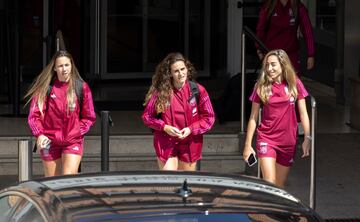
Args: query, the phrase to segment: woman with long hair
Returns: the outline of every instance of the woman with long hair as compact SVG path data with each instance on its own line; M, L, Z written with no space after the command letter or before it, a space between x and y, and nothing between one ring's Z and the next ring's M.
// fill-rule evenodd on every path
M84 137L96 120L91 91L88 85L82 79L75 65L71 54L66 51L62 50L56 52L49 63L36 78L25 96L30 104L30 108L28 118L28 123L33 135L37 138L37 146L43 163L45 176L51 176L77 173L83 153Z
M196 168L196 162L202 158L202 150L203 134L212 128L215 120L215 116L209 96L203 85L193 82L196 72L194 67L189 60L180 53L170 53L157 65L155 73L152 79L152 83L146 96L144 105L145 109L142 115L143 122L149 127L154 130L154 146L157 156L159 169L164 170L185 170L194 171Z
M297 103L301 121L304 131L304 140L302 144L303 157L309 156L311 142L310 129L310 125L305 100L308 94L301 81L297 76L288 56L284 50L271 50L264 58L260 75L256 83L252 95L249 97L252 102L252 107L247 129L247 133L243 153L243 157L247 162L250 154L258 155L261 170L264 179L283 188L294 160L297 141L297 120L295 110L295 103ZM262 113L261 122L256 131L259 110L262 105ZM257 134L256 143L256 153L252 146L252 142L255 130Z

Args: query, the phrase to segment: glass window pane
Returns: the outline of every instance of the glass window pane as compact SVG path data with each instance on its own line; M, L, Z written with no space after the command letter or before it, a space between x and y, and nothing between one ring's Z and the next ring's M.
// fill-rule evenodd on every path
M21 222L30 222L28 221L36 222L40 222L44 221L41 215L31 202L25 201L21 203L12 217L14 221Z
M129 72L142 71L141 65L142 63L142 19L138 16L108 16L107 51L107 64L108 70L106 71L110 73L119 72Z
M153 71L155 66L164 56L170 52L177 51L182 51L183 47L182 36L180 35L180 31L179 22L176 18L172 17L164 17L160 18L149 19L148 24L149 24L148 29L148 34L147 38L148 42L148 62L149 64L146 71Z
M148 53L148 57L146 71L152 72L155 68L156 64L168 53L174 51L179 51L183 49L182 32L181 24L180 20L181 14L181 0L174 0L170 1L166 0L155 0L149 1L148 14L148 26L147 41L148 47L147 49Z
M204 1L202 0L191 0L190 3L190 12L189 43L189 54L190 52L189 58L195 66L197 70L202 70L204 69L203 64L204 66L204 25L205 27L204 20Z
M32 82L33 78L41 71L42 67L42 42L43 10L43 5L41 0L35 0L33 1L25 1L21 8L22 12L22 27L23 29L20 36L21 40L21 60L20 62L22 66L22 78L28 82Z
M10 216L12 215L17 205L23 198L22 198L18 196L11 195L9 196L5 196L1 198L0 199L0 213L1 217L0 218L0 222L3 221L8 221Z
M204 61L204 0L193 0L189 1L189 8L185 8L185 0L152 0L124 1L108 0L107 9L107 73L144 72L153 72L156 66L163 57L170 52L177 51L184 52L186 42L184 37L185 25L185 14L189 15L189 57L196 65L198 69L203 69ZM189 10L186 14L184 10Z
M141 72L142 70L141 63L142 65L142 5L138 2L142 1L124 1L108 0L107 35L107 72L111 73L122 72Z

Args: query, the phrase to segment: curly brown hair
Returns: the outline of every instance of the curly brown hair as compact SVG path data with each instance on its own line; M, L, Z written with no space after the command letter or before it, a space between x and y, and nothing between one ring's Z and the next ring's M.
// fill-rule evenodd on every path
M170 101L171 96L173 88L173 84L171 70L171 65L179 61L183 61L188 71L187 76L188 80L194 80L195 78L196 72L195 68L191 62L184 56L178 52L172 52L167 55L157 66L154 74L152 78L152 84L149 89L145 98L144 107L147 104L154 92L157 92L157 100L155 104L156 110L158 114L165 111Z

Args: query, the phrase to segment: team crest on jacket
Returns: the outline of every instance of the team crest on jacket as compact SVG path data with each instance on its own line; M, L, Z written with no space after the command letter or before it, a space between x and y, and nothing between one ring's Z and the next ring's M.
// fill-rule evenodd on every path
M290 19L289 22L291 26L295 25L295 21L296 19L293 12L291 8L289 10L289 15Z
M197 106L193 107L192 112L193 117L194 116L197 115L197 107L195 107Z
M196 104L196 98L194 97L192 97L189 102L189 103L191 106L195 106Z

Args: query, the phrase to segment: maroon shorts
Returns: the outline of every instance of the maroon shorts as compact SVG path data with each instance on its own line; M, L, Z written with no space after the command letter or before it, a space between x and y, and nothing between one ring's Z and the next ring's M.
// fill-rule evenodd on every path
M258 141L256 146L257 152L257 154L259 158L266 157L270 157L275 158L277 163L281 165L289 167L293 165L295 155L296 145L292 146L277 146L270 144L266 142Z
M163 149L156 150L157 158L164 162L166 162L169 158L173 157L177 157L180 161L188 163L196 162L197 160L201 159L201 151L199 156L198 154L199 152L195 155L190 152L189 144L175 144L173 148Z
M52 143L49 149L41 149L40 152L40 156L42 160L47 161L52 161L61 158L62 154L74 154L82 156L83 154L83 140L82 142L73 144L68 146L53 146Z

